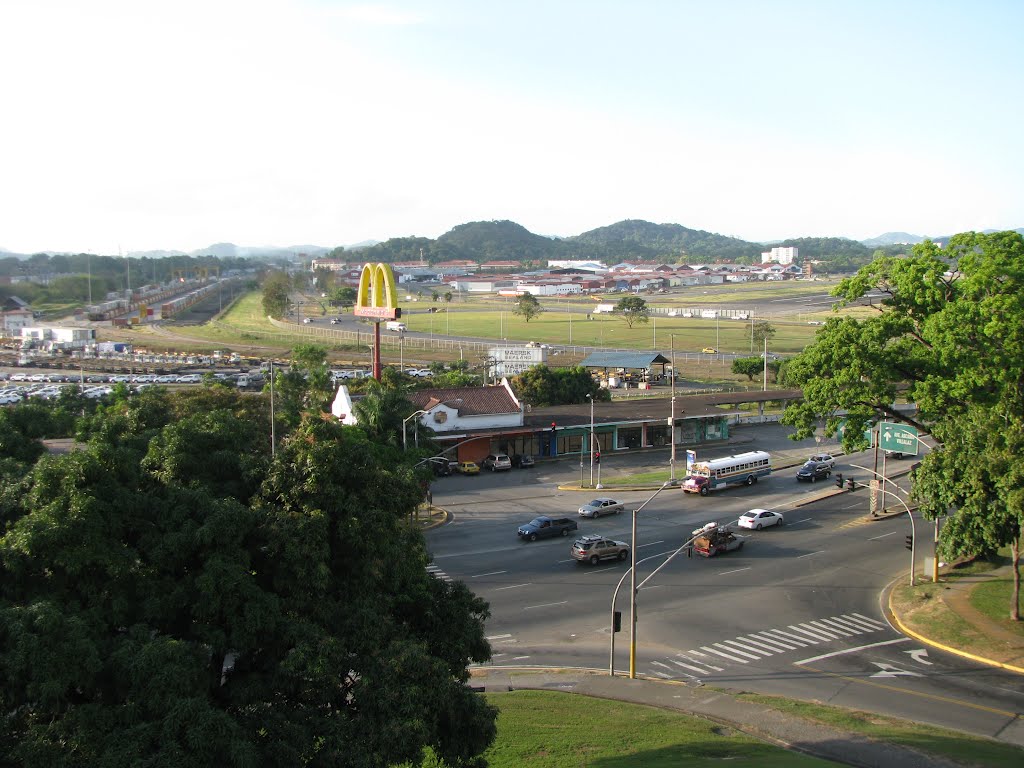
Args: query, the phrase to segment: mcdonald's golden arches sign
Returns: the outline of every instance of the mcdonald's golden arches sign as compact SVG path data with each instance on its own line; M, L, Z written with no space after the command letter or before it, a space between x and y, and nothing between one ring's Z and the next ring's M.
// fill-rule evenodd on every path
M397 291L393 271L389 264L382 263L372 264L368 263L363 266L359 282L353 315L381 320L393 320L401 317L401 310L397 305Z

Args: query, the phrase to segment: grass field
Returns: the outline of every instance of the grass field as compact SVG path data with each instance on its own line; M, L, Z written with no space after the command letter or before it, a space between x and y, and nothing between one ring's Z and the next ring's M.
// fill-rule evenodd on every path
M674 711L553 691L520 691L487 694L487 701L499 709L496 743L484 754L491 768L584 768L669 768L696 766L828 766L839 765L766 743L734 729ZM1010 745L915 723L844 709L765 696L741 695L742 699L813 722L924 752L953 758L964 764L1014 768L1022 762L1022 751ZM433 763L426 760L421 768L431 768Z
M488 701L499 708L497 743L484 755L492 768L518 768L522 766L553 768L579 768L583 766L606 768L674 768L678 766L757 766L761 768L797 766L831 766L836 764L785 750L708 721L660 709L557 692L516 691L488 695Z

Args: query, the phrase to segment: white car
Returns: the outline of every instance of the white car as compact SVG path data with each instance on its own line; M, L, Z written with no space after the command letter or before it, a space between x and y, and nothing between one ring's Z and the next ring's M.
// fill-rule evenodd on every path
M757 530L775 525L784 525L784 518L782 514L770 510L755 508L744 513L738 518L737 523L738 527L743 528Z
M201 374L195 373L190 374L185 374L177 377L177 383L199 383L203 380Z
M827 464L830 469L834 469L835 463L835 459L830 453L818 453L809 457L808 461Z
M623 503L612 498L602 497L593 500L579 508L578 513L580 517L593 518L606 514L620 514L623 510Z

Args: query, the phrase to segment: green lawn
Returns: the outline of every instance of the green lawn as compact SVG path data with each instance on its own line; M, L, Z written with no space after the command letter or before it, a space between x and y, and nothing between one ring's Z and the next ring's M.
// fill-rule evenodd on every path
M830 766L835 764L775 747L733 730L701 719L661 709L558 692L533 691L488 694L488 701L499 708L497 743L484 755L492 768L516 768L523 766L558 768L666 768L680 766L757 766L763 768L790 766Z

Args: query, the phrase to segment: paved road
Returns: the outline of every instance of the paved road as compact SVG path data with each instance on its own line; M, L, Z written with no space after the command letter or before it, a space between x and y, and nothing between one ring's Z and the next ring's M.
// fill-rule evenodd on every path
M878 597L888 583L907 568L906 517L868 522L866 492L829 495L833 483L797 484L790 469L750 488L735 488L704 499L669 489L650 502L639 517L637 545L641 581L707 519L728 520L756 505L786 512L786 527L750 533L744 550L712 559L676 557L638 593L637 673L643 676L791 696L881 712L1023 743L1024 686L1018 677L922 647L890 628ZM618 562L594 567L576 565L567 554L572 538L526 543L516 540L515 527L537 513L572 514L586 496L556 487L579 477L572 462L501 474L446 478L434 486L434 500L452 511L451 523L427 535L436 566L444 576L460 579L490 602L493 614L487 628L494 648L494 665L608 667L611 594L627 568ZM581 521L580 529L630 541L630 514ZM618 597L625 631L617 636L616 670L628 671L628 580ZM630 510L652 496L650 490L621 493ZM651 461L650 454L615 460ZM794 505L821 495L831 496L802 506Z

